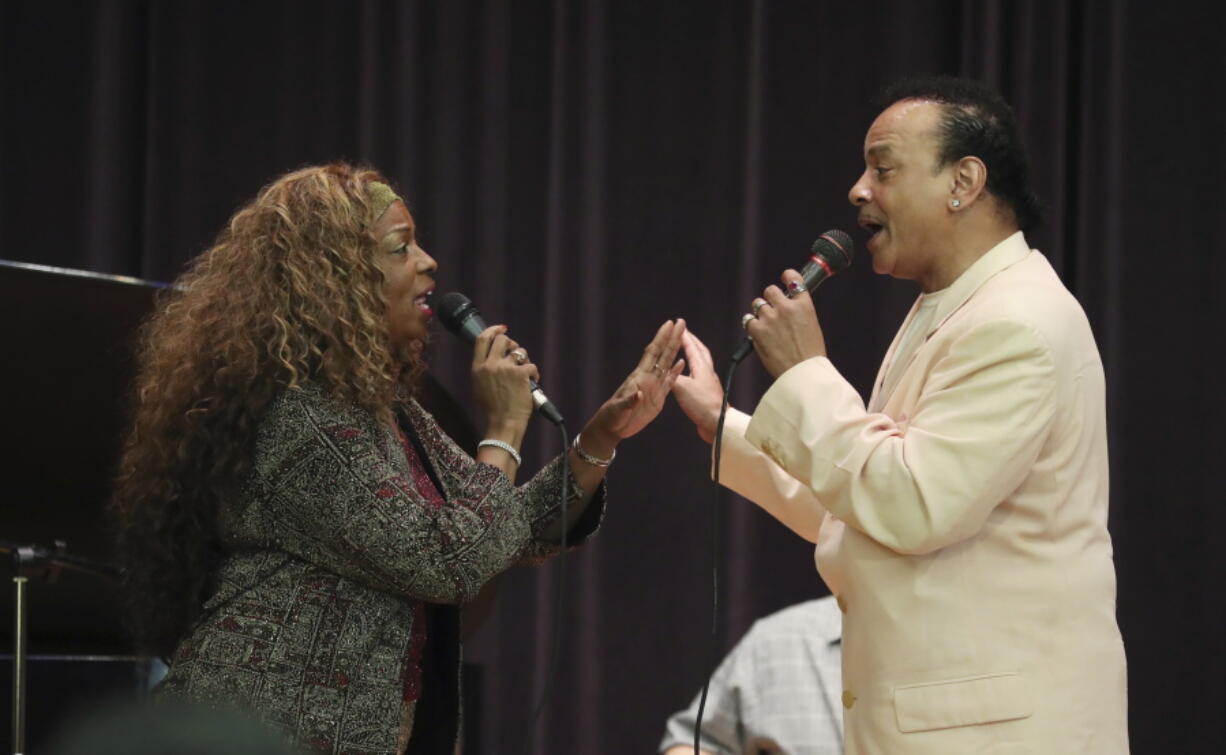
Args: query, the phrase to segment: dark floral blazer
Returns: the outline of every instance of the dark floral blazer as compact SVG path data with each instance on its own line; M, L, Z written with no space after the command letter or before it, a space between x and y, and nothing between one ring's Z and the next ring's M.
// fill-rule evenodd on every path
M365 411L330 398L316 386L283 392L269 407L256 434L253 469L223 519L225 555L217 576L217 587L194 628L174 653L162 691L201 700L242 703L291 735L297 745L314 751L361 754L394 753L402 727L411 730L415 703L407 691L414 681L414 620L421 622L423 603L458 605L475 597L484 583L513 564L555 556L559 546L542 540L544 528L560 515L559 494L564 474L572 501L583 494L569 472L565 453L547 465L530 482L515 488L498 469L472 460L414 401L405 413L443 488L439 497L420 470L414 475L398 434ZM577 545L597 530L604 507L604 485L568 537Z

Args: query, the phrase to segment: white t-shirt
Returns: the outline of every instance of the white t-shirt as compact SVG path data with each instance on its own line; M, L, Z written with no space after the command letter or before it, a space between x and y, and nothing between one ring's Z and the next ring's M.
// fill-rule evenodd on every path
M881 396L889 396L892 392L911 357L923 342L931 326L933 317L941 300L947 292L949 288L939 291L921 295L915 315L910 322L888 368L881 392Z

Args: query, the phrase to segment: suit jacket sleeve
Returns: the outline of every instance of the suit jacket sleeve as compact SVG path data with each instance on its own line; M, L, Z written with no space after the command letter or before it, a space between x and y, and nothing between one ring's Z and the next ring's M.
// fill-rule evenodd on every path
M721 447L720 483L737 493L752 500L806 540L815 542L826 512L814 492L784 470L768 453L774 453L774 447L768 443L766 453L750 443L745 437L750 421L749 415L729 407L726 415Z
M1028 324L1007 318L974 323L956 338L926 376L913 416L900 422L884 414L867 413L858 394L823 356L788 369L767 392L747 428L746 439L756 447L773 449L777 461L790 474L814 492L831 514L889 549L904 553L927 553L973 536L993 509L1013 491L1030 471L1051 426L1055 402L1055 366L1043 336Z
M440 469L447 495L445 503L424 494L410 474L397 438L367 412L309 391L289 391L271 405L257 434L256 468L244 497L251 503L239 514L244 523L237 531L255 534L260 546L271 546L375 589L437 603L460 603L474 597L484 583L522 558L556 552L558 546L541 541L541 532L557 516L560 474L568 474L564 458L547 465L531 482L517 489L498 469L473 461L451 443L442 441L436 424L423 433L423 443ZM593 531L603 509L603 493L598 493L576 530L576 541ZM573 482L568 486L573 497L578 490Z

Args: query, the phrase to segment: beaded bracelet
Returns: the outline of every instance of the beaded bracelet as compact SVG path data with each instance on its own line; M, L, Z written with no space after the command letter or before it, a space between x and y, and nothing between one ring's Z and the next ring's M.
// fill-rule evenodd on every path
M591 465L598 467L607 468L612 463L616 456L616 450L614 449L611 455L608 459L600 459L586 452L581 446L579 440L580 435L576 435L571 445L581 460Z
M513 459L517 465L522 465L522 460L520 455L516 449L511 445L503 441L492 439L483 439L478 444L478 448L487 446L499 448L507 452Z

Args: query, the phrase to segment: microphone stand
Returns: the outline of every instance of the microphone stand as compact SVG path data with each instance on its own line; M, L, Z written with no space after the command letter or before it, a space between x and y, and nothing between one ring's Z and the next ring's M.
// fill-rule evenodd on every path
M0 553L8 553L14 573L13 579L15 592L15 614L12 724L12 755L23 755L25 744L25 718L27 677L27 628L28 624L27 587L29 579L33 577L50 584L55 582L63 569L92 573L109 578L118 576L119 570L109 565L67 553L65 541L56 540L54 550L31 544L24 545L0 539Z

